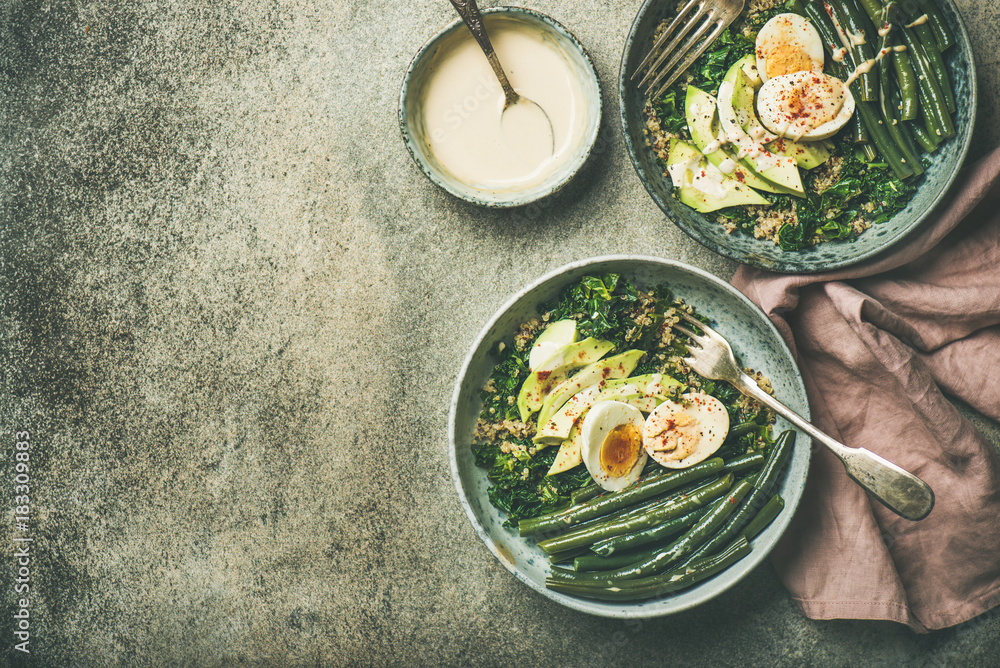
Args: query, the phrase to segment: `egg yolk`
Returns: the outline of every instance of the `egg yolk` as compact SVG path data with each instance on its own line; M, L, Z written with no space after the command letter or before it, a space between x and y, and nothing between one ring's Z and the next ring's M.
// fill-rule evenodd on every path
M599 455L600 465L603 471L613 478L623 477L630 472L639 457L642 444L642 439L639 430L630 423L618 425L611 430L601 446Z
M798 46L790 44L781 44L770 49L766 55L766 73L768 78L796 72L814 70L815 66L811 58Z

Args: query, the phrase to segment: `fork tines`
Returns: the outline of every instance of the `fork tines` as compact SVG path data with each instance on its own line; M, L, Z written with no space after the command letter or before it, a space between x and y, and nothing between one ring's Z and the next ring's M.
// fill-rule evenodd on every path
M631 77L633 81L652 59L653 61L648 70L637 86L641 87L647 84L646 95L655 98L663 94L667 89L721 33L728 23L725 16L714 6L706 8L706 0L689 0L659 38ZM659 85L659 89L651 95L652 91ZM670 60L663 66L669 56Z
M712 330L706 325L681 309L677 309L676 314L693 325L698 327L707 334ZM682 333L695 342L702 337L686 326L679 323L674 323L673 328Z

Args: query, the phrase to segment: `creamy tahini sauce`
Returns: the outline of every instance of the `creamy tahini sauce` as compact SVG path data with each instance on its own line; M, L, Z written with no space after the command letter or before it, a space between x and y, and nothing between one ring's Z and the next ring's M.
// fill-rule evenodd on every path
M464 27L443 40L429 65L421 100L426 144L441 166L462 182L484 190L516 191L541 183L569 159L585 135L586 101L574 68L556 42L539 28L523 21L502 17L485 17L486 25L494 48L513 87L544 110L551 122L551 129L529 110L512 107L502 114L504 95L490 65L469 32Z

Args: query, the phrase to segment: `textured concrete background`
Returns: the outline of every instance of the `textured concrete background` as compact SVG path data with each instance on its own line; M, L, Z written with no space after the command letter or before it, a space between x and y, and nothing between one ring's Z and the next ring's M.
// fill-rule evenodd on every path
M31 432L31 666L665 665L998 665L996 615L922 637L889 623L804 620L766 565L721 599L683 616L644 622L610 622L562 609L516 582L479 542L458 503L448 469L446 423L451 388L467 347L492 312L523 283L564 262L606 252L645 253L681 259L728 278L735 267L697 246L672 226L646 196L628 161L617 122L616 81L620 51L638 3L539 0L526 3L567 25L592 52L608 103L597 153L567 190L536 207L507 213L467 207L433 187L409 160L395 124L400 79L417 47L454 15L448 3L327 0L7 0L0 4L0 260L3 494L0 663L14 663L12 513L14 432ZM974 0L958 0L974 40L981 86L975 155L1000 144L997 7Z

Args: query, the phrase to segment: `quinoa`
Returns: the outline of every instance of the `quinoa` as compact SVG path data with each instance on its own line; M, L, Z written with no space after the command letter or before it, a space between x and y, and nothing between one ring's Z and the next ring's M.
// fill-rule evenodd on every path
M780 3L776 0L749 0L748 7L750 13L754 14L772 9Z
M515 346L518 350L523 351L537 335L542 328L542 321L537 318L533 318L522 324L514 339Z
M776 242L779 230L786 224L798 225L798 217L794 201L789 209L778 209L760 206L754 207L757 211L757 218L753 236L758 239L768 239Z
M843 158L838 156L832 156L825 163L816 167L813 172L815 176L811 186L816 193L821 193L833 186L839 181L844 162Z
M646 136L646 143L653 151L663 164L667 163L671 138L677 138L676 134L666 132L662 129L660 121L651 103L648 99L643 109L647 119L645 132ZM662 172L666 176L667 172Z

